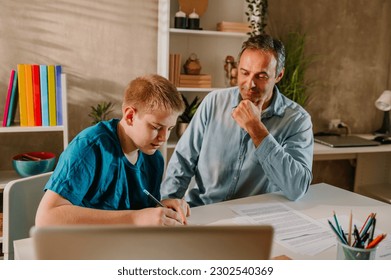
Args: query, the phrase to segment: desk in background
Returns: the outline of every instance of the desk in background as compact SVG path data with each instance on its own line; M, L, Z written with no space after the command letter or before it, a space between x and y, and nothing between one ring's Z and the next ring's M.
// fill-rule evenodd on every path
M350 160L355 168L353 191L365 195L391 204L391 144L385 145L367 147L343 148L332 148L321 144L315 143L314 148L314 162L321 161L346 160ZM374 135L356 135L369 139L373 139ZM333 176L339 176L337 171Z

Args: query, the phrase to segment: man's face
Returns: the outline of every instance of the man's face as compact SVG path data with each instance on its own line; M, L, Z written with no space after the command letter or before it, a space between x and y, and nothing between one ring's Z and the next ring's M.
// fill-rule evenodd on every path
M150 155L154 153L158 149L166 142L170 135L171 130L172 130L176 123L179 113L160 110L162 111L156 111L149 113L143 113L139 111L135 112L133 119L133 124L131 130L132 139L136 147L145 153Z
M265 52L260 50L246 49L241 56L239 64L238 83L242 99L247 99L252 101L257 106L263 103L263 109L267 108L271 101L274 85L283 77L283 70L276 78L276 73L277 61L272 52Z

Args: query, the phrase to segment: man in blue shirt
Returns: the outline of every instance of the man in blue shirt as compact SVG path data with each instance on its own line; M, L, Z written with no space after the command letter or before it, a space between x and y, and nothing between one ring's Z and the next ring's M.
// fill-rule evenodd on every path
M305 194L312 179L313 141L312 123L309 115L303 108L280 93L276 85L284 75L285 51L282 43L268 35L257 35L244 42L239 56L238 75L238 86L230 88L213 91L206 96L185 132L179 141L169 163L161 191L163 197L180 198L185 196L191 207L243 197L272 192L281 191L289 200L296 200ZM194 175L195 186L188 190L189 183Z
M101 122L84 130L73 139L67 148L61 155L58 163L53 173L45 187L45 194L39 206L36 216L36 225L41 226L53 224L128 224L145 226L150 225L178 225L187 223L186 217L190 214L188 205L183 199L169 199L161 201L164 207L156 207L157 202L146 194L151 194L155 199L160 200L160 187L164 170L163 157L158 149L168 139L170 132L175 125L177 118L184 108L183 100L173 85L166 79L158 75L149 75L143 77L139 77L130 82L125 92L122 107L122 118Z

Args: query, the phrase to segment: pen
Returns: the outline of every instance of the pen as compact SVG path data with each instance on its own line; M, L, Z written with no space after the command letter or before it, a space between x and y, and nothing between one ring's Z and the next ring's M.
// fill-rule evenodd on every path
M339 231L338 232L330 221L329 219L328 222L330 226L339 239L343 244L347 244L345 240L341 235Z
M376 218L373 219L373 220L370 236L368 242L368 244L372 242L373 240L374 235L375 231L376 222Z
M359 233L361 234L368 222L371 217L372 217L373 213L370 213L367 218L360 230Z
M363 226L363 230L361 231L360 232L360 237L362 238L367 232L371 226L376 215L377 214L371 213L368 220L367 219L367 223Z
M387 234L382 234L378 235L372 242L370 242L366 248L367 249L368 249L372 248L376 246L385 238Z
M150 198L155 202L161 207L165 207L164 205L151 194L145 189L143 189L143 192Z
M351 241L352 233L352 210L350 211L349 224L348 239L348 245L351 246L352 242L351 243L352 239Z
M361 240L360 235L356 226L355 224L354 227L354 233L356 240L353 245L355 247L360 248L361 244Z
M339 225L337 217L335 211L333 211L333 214L336 226L335 228L336 228L338 232L342 234L340 230L340 225Z
M346 244L350 246L347 239L345 234L341 226L340 227L340 232Z

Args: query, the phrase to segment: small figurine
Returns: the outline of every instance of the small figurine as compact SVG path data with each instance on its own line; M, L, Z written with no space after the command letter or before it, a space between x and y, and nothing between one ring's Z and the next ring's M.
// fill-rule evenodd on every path
M238 72L237 65L233 56L228 55L225 60L224 69L226 73L226 77L229 81L229 85L232 86L236 86L237 84L237 80Z
M192 75L199 75L201 71L201 65L195 53L192 53L186 61L183 67L184 67L184 70L185 74Z

